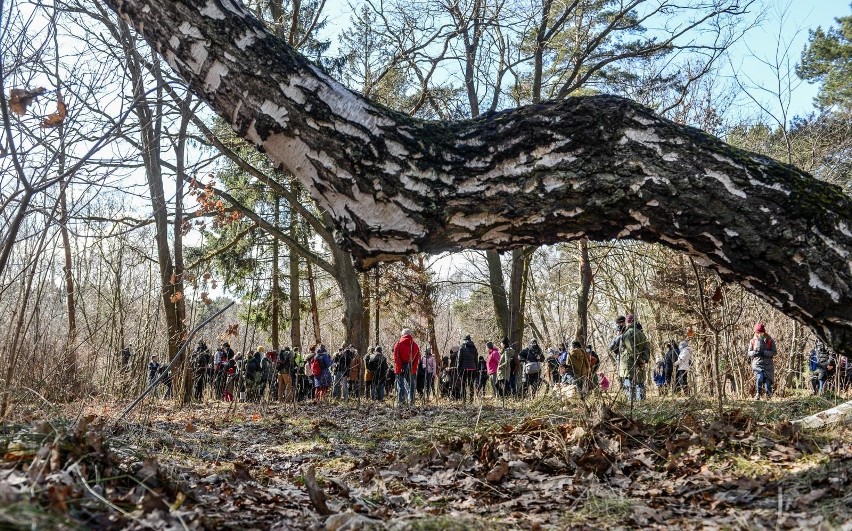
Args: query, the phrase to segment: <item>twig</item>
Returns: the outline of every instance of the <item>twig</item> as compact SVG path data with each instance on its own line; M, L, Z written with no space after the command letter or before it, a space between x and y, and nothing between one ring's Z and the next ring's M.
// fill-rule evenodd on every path
M154 529L151 525L140 520L130 513L125 511L108 500L96 492L86 481L80 469L78 464L75 463L73 467L86 491L99 501L113 510L134 521L138 524L147 528Z
M232 301L211 315L195 328L190 334L187 339L166 367L154 381L144 390L142 394L131 403L122 413L116 421L119 422L157 386L166 374L170 374L171 368L180 358L183 353L194 337L196 333L217 317L223 313L236 303Z
M326 503L327 497L324 491L317 484L315 476L315 469L313 465L310 465L306 473L305 480L305 486L312 504L319 514L324 516L332 514Z

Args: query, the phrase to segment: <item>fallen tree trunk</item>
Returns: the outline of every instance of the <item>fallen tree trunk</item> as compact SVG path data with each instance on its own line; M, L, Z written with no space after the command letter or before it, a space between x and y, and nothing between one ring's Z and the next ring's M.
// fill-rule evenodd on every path
M236 0L105 0L142 33L192 89L240 134L301 180L318 204L332 215L340 239L363 267L418 251L437 252L472 248L501 250L528 244L547 244L587 237L595 239L630 238L659 243L686 252L730 281L737 281L788 315L809 325L835 349L852 352L852 201L838 189L790 166L735 148L697 129L678 125L631 101L611 96L580 97L534 105L459 122L425 122L397 113L352 93L268 31Z
M808 429L816 429L835 424L846 423L852 422L852 401L849 401L832 408L823 411L803 418L793 422L795 424Z

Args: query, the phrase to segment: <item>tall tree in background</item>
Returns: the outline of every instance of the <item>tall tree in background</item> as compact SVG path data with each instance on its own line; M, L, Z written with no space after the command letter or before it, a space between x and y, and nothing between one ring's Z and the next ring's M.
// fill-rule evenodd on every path
M807 81L821 83L817 103L823 108L834 106L845 112L852 112L852 14L835 19L839 27L831 27L826 31L821 28L810 31L808 43L801 55L801 61L797 68L798 75Z
M175 117L167 118L171 110L165 95L167 82L164 78L159 59L140 48L140 43L124 22L120 21L111 27L115 38L122 48L134 99L137 103L134 109L137 122L139 154L143 162L150 195L152 214L156 228L155 235L161 287L161 294L167 328L168 346L168 360L173 359L186 339L186 327L187 319L184 286L184 266L183 262L181 214L178 201L173 224L169 220L169 208L165 188L165 170L163 158L164 121L171 121ZM176 368L176 373L181 375L182 386L181 399L184 404L191 399L190 368L187 357L183 355ZM182 190L181 184L186 175L175 175L176 189ZM147 97L149 90L153 92L154 98ZM177 119L183 124L186 116Z

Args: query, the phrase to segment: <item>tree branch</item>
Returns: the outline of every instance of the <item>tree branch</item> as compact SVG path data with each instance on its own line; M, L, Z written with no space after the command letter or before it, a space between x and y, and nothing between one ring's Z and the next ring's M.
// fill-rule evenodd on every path
M838 189L790 166L734 148L705 133L674 123L633 102L610 96L580 97L535 105L458 122L425 122L394 112L352 93L268 31L240 4L232 0L106 0L142 33L201 97L238 132L298 178L337 225L336 236L363 266L421 251L436 252L470 248L499 249L580 239L632 238L661 243L685 252L729 281L737 281L786 313L811 326L834 347L852 349L852 200Z

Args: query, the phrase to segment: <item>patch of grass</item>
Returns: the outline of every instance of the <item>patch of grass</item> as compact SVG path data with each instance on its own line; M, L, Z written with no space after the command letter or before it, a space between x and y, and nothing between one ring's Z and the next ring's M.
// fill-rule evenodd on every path
M590 518L596 518L621 522L631 515L635 504L632 500L618 496L605 496L591 495L585 500L579 513L584 516Z
M743 476L752 478L763 477L770 475L774 475L778 470L777 466L771 462L764 459L754 460L734 454L729 456L728 462L731 464L730 472L736 476Z
M406 522L405 528L415 531L441 531L445 530L462 531L476 531L488 529L506 529L506 525L472 516L437 515L411 520Z
M69 519L47 512L44 508L26 501L7 502L0 506L0 529L17 530L45 529L64 530L83 530L85 527Z
M344 456L344 457L327 458L320 461L317 465L317 470L326 475L339 475L350 471L354 469L356 462L353 458Z
M332 448L330 443L318 436L313 436L306 439L282 442L277 446L277 450L282 454L287 455L297 455L308 452L325 452Z

